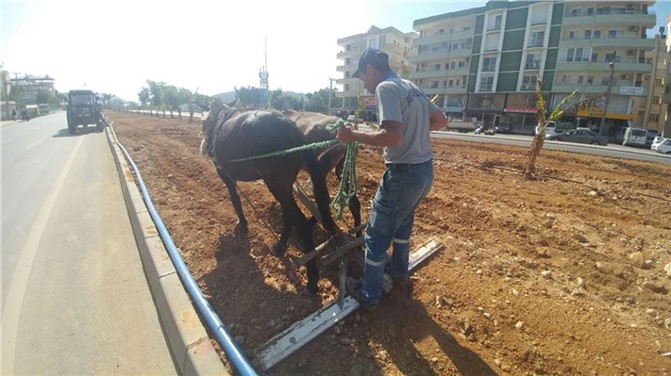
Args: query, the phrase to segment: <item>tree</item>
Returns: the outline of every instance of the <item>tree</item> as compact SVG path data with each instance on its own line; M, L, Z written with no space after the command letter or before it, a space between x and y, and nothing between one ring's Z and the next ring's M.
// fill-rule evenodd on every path
M181 102L178 89L172 85L167 85L163 87L163 91L165 99L165 103L168 105L170 112L170 118L173 119L173 111L178 111L181 120L181 112L179 108Z
M138 94L138 98L140 102L142 107L145 107L150 101L151 94L150 93L149 88L145 87L142 87L142 88Z
M148 80L147 81L151 95L150 100L152 106L157 109L157 117L158 115L158 109L162 110L164 118L165 116L165 97L163 89L166 85L164 82L159 82Z

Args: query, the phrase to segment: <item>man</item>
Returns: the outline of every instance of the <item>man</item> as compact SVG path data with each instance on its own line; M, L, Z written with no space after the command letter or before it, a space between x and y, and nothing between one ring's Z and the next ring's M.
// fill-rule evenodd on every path
M335 137L342 142L357 142L384 147L383 155L386 167L372 205L365 237L365 261L363 282L349 277L346 285L351 295L368 311L374 310L382 295L386 251L393 241L393 250L388 272L396 284L404 285L408 277L409 248L415 209L430 190L433 180L433 163L429 132L447 127L447 120L439 108L430 101L415 84L398 77L390 68L387 54L380 50L369 48L361 55L357 69L352 76L362 80L366 89L375 94L378 106L379 129L374 132L362 132L343 127Z

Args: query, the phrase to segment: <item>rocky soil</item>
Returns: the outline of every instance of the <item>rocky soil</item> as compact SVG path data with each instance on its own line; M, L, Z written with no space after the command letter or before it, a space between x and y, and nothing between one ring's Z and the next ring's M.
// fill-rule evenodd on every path
M538 160L538 179L526 181L521 174L527 159L528 149L487 143L434 140L436 179L431 193L417 212L412 249L433 237L446 247L421 265L413 275L413 291L391 290L375 312L358 311L266 373L274 375L671 375L671 169L669 165L543 150ZM319 297L304 296L305 270L294 276L287 260L301 257L298 238L291 238L289 251L282 259L270 252L281 231L281 210L262 182L237 183L251 230L246 238L232 233L237 220L224 185L210 160L199 155L200 124L109 111L118 137L137 163L154 202L193 275L243 349L254 359L255 350L273 335L337 298L338 267L322 269ZM362 146L356 163L364 220L383 169L381 149ZM336 191L337 179L329 177L332 196ZM339 225L347 230L349 217Z

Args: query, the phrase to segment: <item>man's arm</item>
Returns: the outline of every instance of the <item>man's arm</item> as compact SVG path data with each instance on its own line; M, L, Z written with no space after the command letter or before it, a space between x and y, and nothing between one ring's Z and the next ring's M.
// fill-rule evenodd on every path
M384 120L377 131L371 132L365 132L354 130L350 128L343 128L336 134L336 139L342 142L349 142L354 141L370 145L382 147L390 147L402 145L404 139L402 129L402 125L400 122Z
M448 124L448 120L443 113L439 110L440 111L435 111L431 114L430 121L430 131L434 131L439 130L445 128Z

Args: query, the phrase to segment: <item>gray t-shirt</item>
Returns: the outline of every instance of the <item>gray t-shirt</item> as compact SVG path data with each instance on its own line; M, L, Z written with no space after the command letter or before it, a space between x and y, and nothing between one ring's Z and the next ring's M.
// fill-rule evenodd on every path
M403 134L404 140L403 144L397 147L384 147L384 158L386 163L404 163L413 164L426 162L432 158L432 154L430 138L430 118L432 113L440 110L436 105L432 103L416 85L407 80L392 76L379 84L376 90L380 125L384 120L400 122L403 127Z

